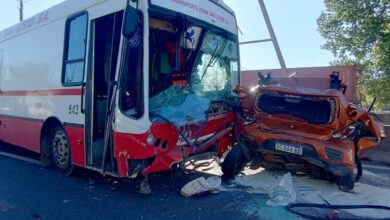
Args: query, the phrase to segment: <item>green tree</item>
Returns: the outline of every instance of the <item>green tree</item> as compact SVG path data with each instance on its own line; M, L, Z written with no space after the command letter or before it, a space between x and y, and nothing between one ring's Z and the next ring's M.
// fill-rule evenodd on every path
M320 33L327 41L322 47L329 50L337 57L333 64L357 64L360 68L362 75L359 76L359 97L365 106L374 96L378 97L378 106L390 105L390 0L325 0L326 11L322 12L317 21Z

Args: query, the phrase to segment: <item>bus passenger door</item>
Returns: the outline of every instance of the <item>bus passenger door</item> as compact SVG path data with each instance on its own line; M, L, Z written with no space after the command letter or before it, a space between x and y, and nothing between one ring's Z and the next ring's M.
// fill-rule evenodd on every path
M107 118L109 87L110 83L115 80L116 64L117 64L123 14L123 12L118 12L94 20L92 21L91 38L91 50L90 59L91 63L87 78L86 118L87 160L87 165L97 169L101 169L103 160L105 128ZM113 164L109 163L107 166L108 171L112 170Z

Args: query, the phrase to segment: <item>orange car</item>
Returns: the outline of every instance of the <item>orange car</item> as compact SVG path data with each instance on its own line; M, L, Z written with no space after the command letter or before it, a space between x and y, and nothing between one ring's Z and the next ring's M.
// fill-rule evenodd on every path
M354 187L354 183L358 181L362 174L360 159L364 153L376 146L385 138L383 123L373 115L346 101L344 94L347 87L338 79L338 73L332 73L330 79L322 78L277 77L273 78L269 75L264 78L260 73L260 81L259 86L250 90L241 86L236 89L240 96L241 105L245 116L248 120L240 127L240 136L238 144L227 155L222 165L222 169L225 176L232 176L240 171L244 163L254 156L259 156L264 167L274 169L282 169L294 172L303 172L308 173L315 177L336 180L341 191L351 191Z

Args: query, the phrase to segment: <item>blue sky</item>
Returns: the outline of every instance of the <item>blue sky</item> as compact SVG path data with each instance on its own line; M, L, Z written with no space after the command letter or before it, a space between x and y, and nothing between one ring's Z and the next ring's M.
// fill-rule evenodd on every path
M333 58L332 54L328 51L321 49L324 40L317 31L317 27L316 20L324 9L324 5L323 0L264 0L266 5L286 63L287 67L327 66ZM257 0L224 0L236 13L239 26L243 33L240 37L241 41L255 40L269 38L268 31L264 22ZM279 64L271 42L265 43L246 45L241 45L241 55L242 69L258 69L279 68ZM0 4L0 30L18 22L17 0L3 0ZM25 18L29 17L64 0L28 0L25 4Z
M317 30L317 25L316 21L322 11L325 10L324 2L320 0L264 0L284 57L287 67L327 66L334 56L328 51L321 49L321 45L325 42ZM257 0L223 0L235 10L239 26L243 33L240 37L240 41L245 41L270 38ZM242 69L254 69L279 68L280 66L271 42L266 43L254 44L241 46Z

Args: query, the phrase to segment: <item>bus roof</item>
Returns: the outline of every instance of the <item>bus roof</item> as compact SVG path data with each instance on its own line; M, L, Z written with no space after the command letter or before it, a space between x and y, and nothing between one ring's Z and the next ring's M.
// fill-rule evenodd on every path
M65 17L83 10L95 5L108 1L108 0L67 0L63 2L53 6L39 13L5 29L0 31L0 42L32 30Z
M64 2L60 3L49 8L33 16L28 18L21 22L15 24L3 30L0 30L0 43L11 38L35 29L50 23L78 12L88 8L102 3L109 0L65 0ZM209 0L219 5L227 11L233 15L234 15L234 11L221 0ZM120 1L125 5L126 0L119 0ZM118 0L116 0L117 4Z

